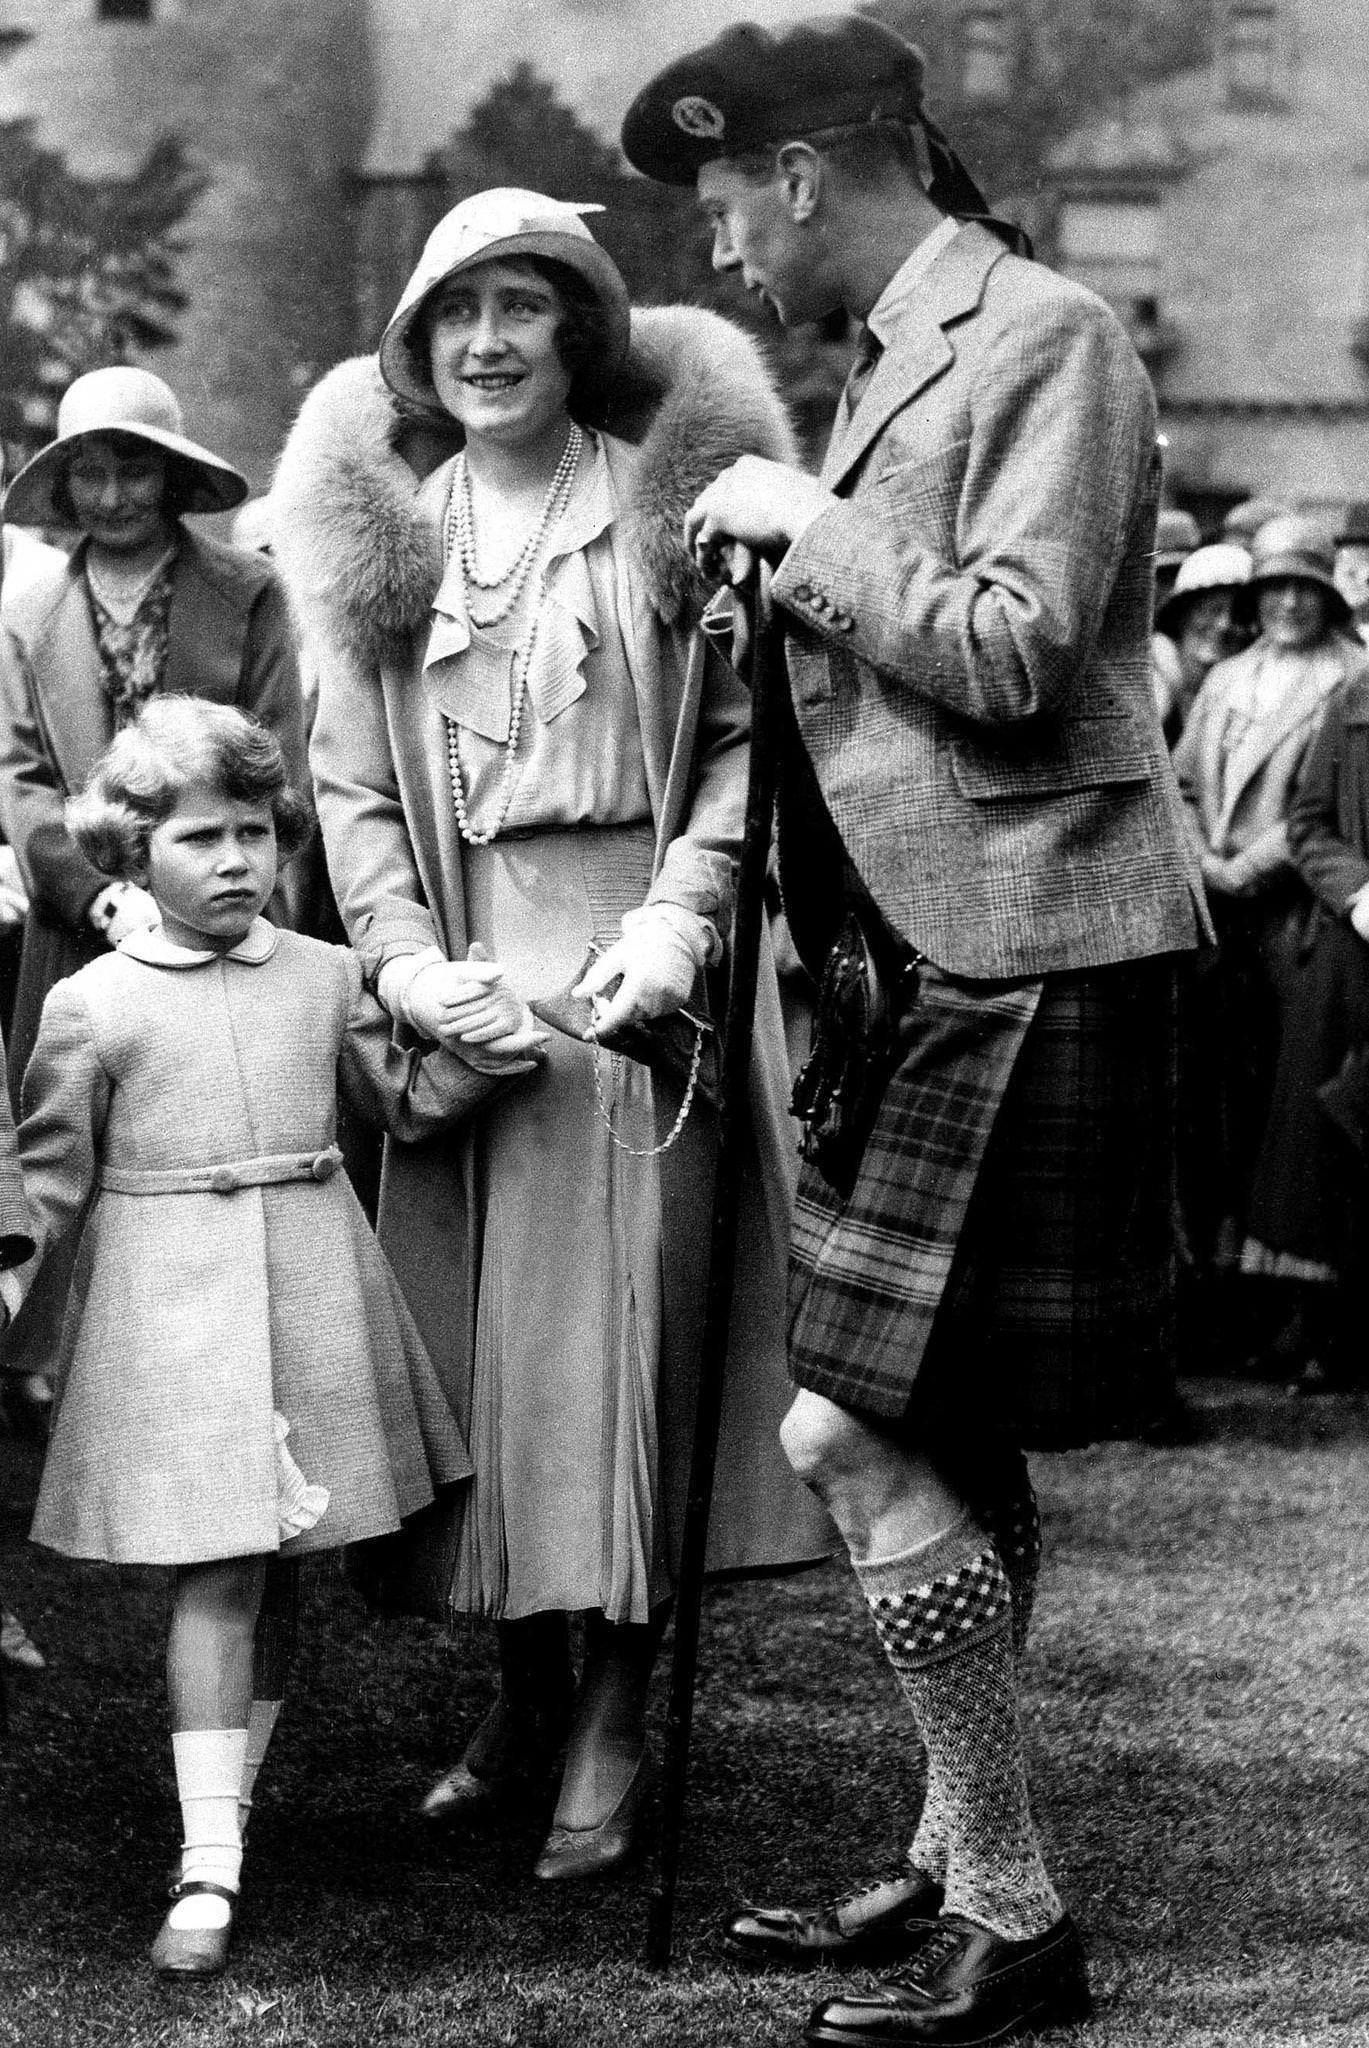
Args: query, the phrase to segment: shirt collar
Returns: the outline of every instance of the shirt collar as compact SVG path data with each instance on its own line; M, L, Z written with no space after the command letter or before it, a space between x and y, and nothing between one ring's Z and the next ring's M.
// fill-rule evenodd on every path
M919 242L892 277L867 317L866 324L882 345L888 347L891 337L890 330L897 326L907 301L938 259L960 231L963 223L954 216L947 216Z
M253 923L243 940L225 953L183 947L170 940L159 925L130 933L118 943L116 951L150 965L171 968L190 968L222 959L232 959L251 965L261 965L274 954L279 939L276 928L260 916Z

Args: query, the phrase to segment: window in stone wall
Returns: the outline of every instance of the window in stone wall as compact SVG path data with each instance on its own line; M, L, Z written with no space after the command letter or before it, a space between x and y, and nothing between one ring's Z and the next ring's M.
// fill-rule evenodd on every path
M966 100L984 105L1004 105L1011 99L1014 85L1014 55L1012 26L1005 0L965 0L961 14L962 91Z
M1224 99L1232 107L1269 108L1286 101L1288 80L1281 35L1279 0L1225 0L1218 21L1218 63Z
M1151 362L1162 352L1164 331L1161 315L1161 209L1156 196L1130 193L1117 196L1065 197L1060 204L1056 224L1056 256L1060 269L1104 297L1123 318L1142 357Z

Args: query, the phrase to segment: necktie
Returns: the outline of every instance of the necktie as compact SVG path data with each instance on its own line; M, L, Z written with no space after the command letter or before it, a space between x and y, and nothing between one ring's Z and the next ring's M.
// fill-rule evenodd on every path
M862 325L855 352L844 389L845 416L848 421L854 413L883 351L883 345L868 326Z

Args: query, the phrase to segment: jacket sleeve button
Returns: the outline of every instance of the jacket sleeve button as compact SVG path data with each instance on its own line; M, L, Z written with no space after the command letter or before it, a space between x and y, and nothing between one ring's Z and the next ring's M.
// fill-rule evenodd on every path
M228 1194L235 1191L239 1184L237 1175L231 1166L222 1165L213 1169L209 1178L209 1187L215 1194Z

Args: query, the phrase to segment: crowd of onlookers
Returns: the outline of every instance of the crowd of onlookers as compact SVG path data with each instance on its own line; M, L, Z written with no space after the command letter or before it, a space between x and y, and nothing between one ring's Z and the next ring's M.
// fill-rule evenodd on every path
M1183 1364L1278 1376L1306 1392L1360 1383L1364 1376L1354 1306L1365 1240L1369 1030L1369 504L1350 505L1337 527L1260 498L1233 508L1219 534L1205 540L1187 512L1164 511L1158 536L1153 684L1201 868L1217 944L1202 955L1182 1001L1179 1211L1183 1268Z

